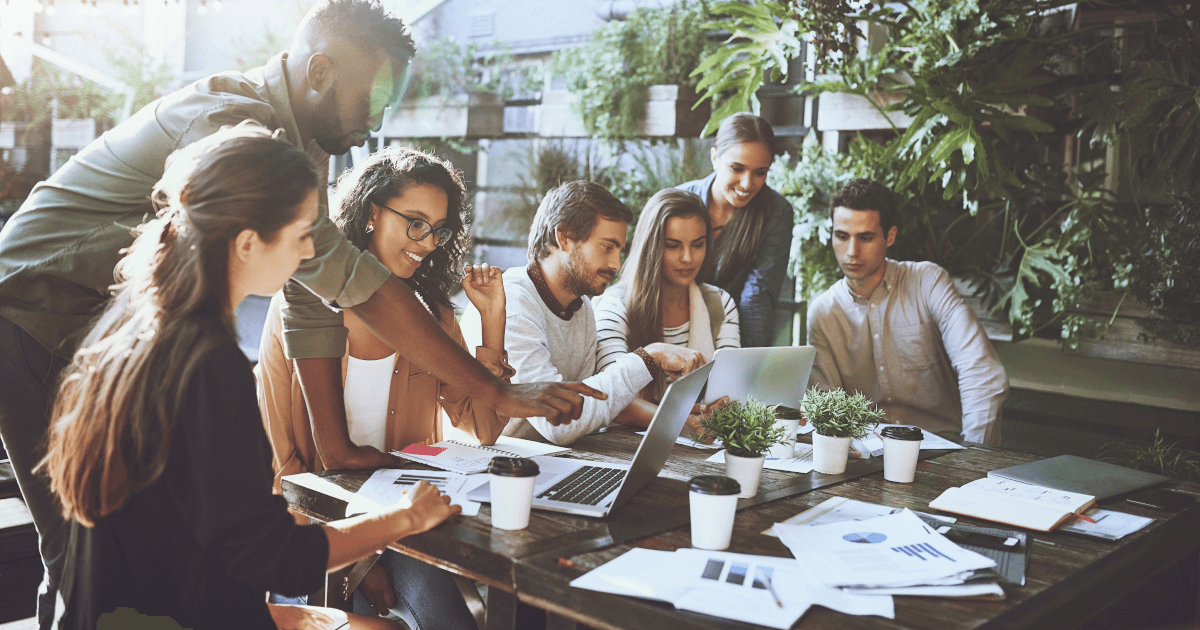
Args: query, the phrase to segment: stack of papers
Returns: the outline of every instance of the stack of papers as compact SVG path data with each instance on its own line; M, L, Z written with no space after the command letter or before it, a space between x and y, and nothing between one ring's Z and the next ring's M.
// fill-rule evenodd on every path
M811 444L796 443L793 458L766 458L764 465L765 469L802 473L808 473L814 469L813 456L813 448ZM716 463L725 463L725 451L721 450L708 458L706 461Z
M464 475L450 472L397 469L382 469L375 471L348 503L345 517L376 511L384 507L391 507L408 501L407 493L420 481L426 481L451 497L451 504L461 506L465 516L476 516L480 508L480 503L466 498L467 493L488 480L488 475Z
M775 532L796 557L805 559L800 565L808 579L823 586L861 595L934 595L979 596L1004 592L995 582L996 561L954 544L908 510L899 513L858 521L847 521L815 526L776 524ZM985 576L990 580L980 583L980 578Z
M891 597L860 596L837 589L822 586L807 578L801 570L802 563L794 559L692 549L680 549L674 552L636 548L571 582L572 587L620 595L651 599L670 603L679 609L781 629L789 628L814 604L852 615L874 615L894 619L894 607ZM776 604L776 593L782 605Z
M1079 519L1073 521L1067 525L1061 527L1058 531L1070 532L1110 540L1118 540L1149 525L1155 519L1096 508L1085 513L1094 523Z
M851 439L851 457L863 459L882 456L884 447L883 441L878 432L887 426L907 427L913 425L881 425L862 439ZM920 448L922 450L947 450L964 449L965 447L942 437L928 430L923 430L923 438Z

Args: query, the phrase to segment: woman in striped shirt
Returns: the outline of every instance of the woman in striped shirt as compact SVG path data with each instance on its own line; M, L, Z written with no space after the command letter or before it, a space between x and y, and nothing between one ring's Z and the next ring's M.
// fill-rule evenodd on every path
M696 194L675 189L665 189L655 194L646 205L637 226L631 250L619 281L605 292L594 304L598 338L598 369L603 370L629 349L656 342L665 342L697 350L710 361L716 349L740 347L738 311L730 294L714 286L696 282L712 244L711 220L704 202ZM657 403L667 384L659 379L642 392L641 398Z

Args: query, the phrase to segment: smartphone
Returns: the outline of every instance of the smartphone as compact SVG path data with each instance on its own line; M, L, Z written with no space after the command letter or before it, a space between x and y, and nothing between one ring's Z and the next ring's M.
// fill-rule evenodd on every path
M1175 510L1192 504L1195 500L1192 496L1177 492L1164 489L1157 489L1136 494L1126 499L1128 503L1160 510Z

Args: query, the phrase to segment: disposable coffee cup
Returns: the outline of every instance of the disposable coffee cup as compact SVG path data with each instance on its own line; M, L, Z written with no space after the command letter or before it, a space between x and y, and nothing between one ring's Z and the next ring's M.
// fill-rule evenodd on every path
M786 432L787 438L785 442L772 446L768 452L767 457L772 458L786 459L794 456L794 450L800 421L799 418L789 419L777 418L775 422L775 427L783 427Z
M880 433L884 446L884 476L886 480L894 482L907 483L913 482L921 444L923 440L923 432L917 427L906 427L890 426L884 428Z
M729 477L718 475L706 475L692 478L689 483L689 494L692 546L700 549L723 550L729 547L736 511L737 501L741 488L737 481Z
M528 526L532 501L536 479L540 471L537 463L527 458L507 457L494 457L491 462L488 469L490 480L492 526L497 529L512 530L520 530Z
M802 413L797 409L780 405L775 407L776 419L776 426L782 426L786 430L788 442L774 446L770 449L767 456L773 458L787 459L794 456L794 450Z

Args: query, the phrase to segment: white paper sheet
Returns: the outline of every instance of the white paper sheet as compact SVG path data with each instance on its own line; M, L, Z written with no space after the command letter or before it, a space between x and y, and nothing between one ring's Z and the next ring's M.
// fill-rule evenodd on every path
M894 607L890 598L857 595L813 584L803 576L795 559L689 549L672 552L636 548L575 580L570 586L610 593L666 601L680 609L782 629L790 628L810 606L817 604L852 615L875 615L894 619ZM765 584L764 574L768 575L783 604L779 607Z
M860 521L900 512L902 509L876 504L863 502L843 497L833 497L813 507L782 522L786 525L815 526L847 521ZM918 514L951 523L957 522L955 518L916 512ZM778 538L772 528L761 533Z
M906 425L881 424L861 440L855 439L851 441L852 456L857 453L859 457L864 458L868 455L877 457L882 456L884 447L882 438L878 433L888 426L905 427L913 425ZM928 430L922 430L923 438L920 450L947 450L964 449L965 447L940 436Z
M1073 532L1111 540L1117 540L1141 529L1152 523L1155 519L1144 517L1097 508L1094 508L1084 513L1097 522L1090 523L1081 519L1075 519L1060 527L1058 531Z
M992 582L978 583L937 586L922 586L900 587L868 589L842 589L843 591L859 595L893 595L939 597L1005 599L1005 593L998 583Z
M346 517L371 512L383 507L407 501L406 493L423 479L451 497L451 505L461 505L463 515L474 516L479 513L480 503L466 499L466 493L476 485L477 477L482 477L486 479L486 475L463 475L449 472L397 469L382 469L375 471L348 503Z
M993 560L955 545L928 526L908 509L899 513L861 521L848 521L819 526L775 525L775 531L796 557L806 559L802 565L812 580L830 587L894 587L924 585L936 583L980 569L996 567Z
M680 436L675 440L676 444L682 445L695 448L707 450L723 449L723 443L719 440L714 440L713 444L708 444L698 441L691 437L684 436ZM638 431L637 434L644 436L647 431Z
M767 458L764 463L764 469L776 470L799 473L808 473L814 469L813 456L813 447L809 444L797 443L795 447L794 456L790 458ZM725 464L725 451L721 450L708 458L705 461L721 464Z

